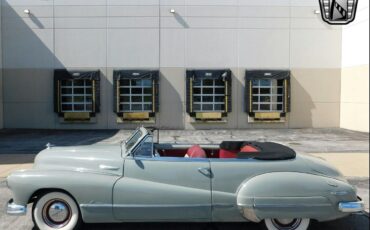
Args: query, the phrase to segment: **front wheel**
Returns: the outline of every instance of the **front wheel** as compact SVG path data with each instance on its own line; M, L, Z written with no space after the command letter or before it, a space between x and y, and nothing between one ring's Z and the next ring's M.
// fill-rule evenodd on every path
M34 203L33 208L32 215L34 223L37 228L41 230L71 230L78 229L81 223L81 221L79 209L75 201L68 195L64 193L58 192L52 192L46 194L41 197Z
M266 228L269 230L307 230L310 224L310 219L266 219L265 222Z

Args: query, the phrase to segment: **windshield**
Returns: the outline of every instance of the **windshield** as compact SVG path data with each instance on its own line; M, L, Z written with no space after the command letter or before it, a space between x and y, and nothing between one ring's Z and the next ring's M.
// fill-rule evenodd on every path
M131 148L135 146L138 141L139 141L143 134L141 130L139 129L135 131L134 131L132 135L130 136L126 142L125 146L127 150L131 150Z

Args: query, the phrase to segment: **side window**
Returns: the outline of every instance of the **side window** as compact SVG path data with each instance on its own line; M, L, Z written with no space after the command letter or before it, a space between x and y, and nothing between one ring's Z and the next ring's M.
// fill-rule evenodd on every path
M135 149L134 154L135 157L147 157L149 158L153 157L153 150L154 152L153 145L153 138L152 136L148 136L147 138L143 140L141 144Z

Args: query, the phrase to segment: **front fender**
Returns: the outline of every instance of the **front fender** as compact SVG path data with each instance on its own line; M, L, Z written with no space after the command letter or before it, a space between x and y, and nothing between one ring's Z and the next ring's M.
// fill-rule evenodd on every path
M17 171L8 176L7 181L9 187L13 194L14 203L21 205L27 205L32 195L39 190L49 189L53 190L54 189L66 191L75 199L79 206L88 204L105 205L112 205L112 191L114 183L120 178L118 176L107 174L100 174L75 171L61 171L43 170L31 169L33 170ZM81 210L84 220L89 219L94 213L91 214L87 213L83 209Z
M278 172L265 174L254 177L244 182L237 193L237 203L246 218L256 222L268 218L309 218L321 221L325 221L337 219L348 215L337 210L340 202L346 202L357 201L356 191L352 186L345 182L323 176L303 173L289 172Z

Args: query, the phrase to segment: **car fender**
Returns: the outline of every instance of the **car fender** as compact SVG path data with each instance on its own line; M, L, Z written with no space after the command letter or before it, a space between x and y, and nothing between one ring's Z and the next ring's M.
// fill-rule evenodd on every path
M30 170L17 171L8 176L7 183L13 194L14 202L20 205L26 205L30 202L32 197L40 190L45 190L49 191L56 190L63 191L72 196L80 207L82 216L85 222L91 222L90 219L95 221L111 219L113 217L112 212L112 192L114 183L120 178L116 175L78 171L63 171L41 170L34 169ZM101 207L107 209L100 213L95 210L89 209L89 205L101 205Z
M259 175L248 179L242 183L237 193L237 204L246 219L257 222L267 218L309 218L321 221L325 221L337 219L347 215L338 211L338 206L339 202L348 201L357 201L356 190L346 182L324 176L305 173L293 172L275 172Z

